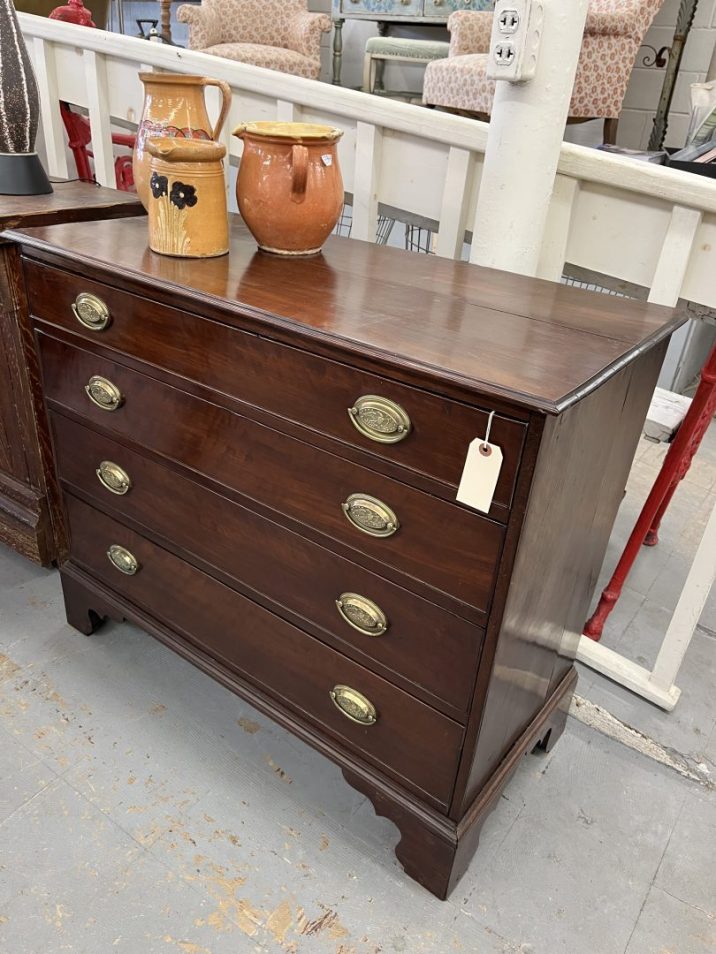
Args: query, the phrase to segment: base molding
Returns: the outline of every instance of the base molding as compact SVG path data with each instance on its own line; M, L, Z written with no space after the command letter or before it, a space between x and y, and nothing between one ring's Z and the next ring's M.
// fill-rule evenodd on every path
M47 499L43 494L33 491L4 474L0 474L0 541L29 559L44 566L51 564L57 557L57 553Z
M377 814L389 818L400 830L401 838L395 850L396 856L407 874L440 899L446 899L465 872L478 846L481 829L488 815L496 805L505 786L527 752L550 751L563 732L577 679L576 669L572 666L504 758L497 769L458 822L416 804L412 801L344 768L343 774L349 784L364 794L372 803Z

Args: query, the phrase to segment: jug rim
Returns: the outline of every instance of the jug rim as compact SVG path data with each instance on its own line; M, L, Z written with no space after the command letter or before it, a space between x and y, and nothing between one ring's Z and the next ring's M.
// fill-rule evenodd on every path
M221 143L210 140L200 139L189 139L173 137L155 137L147 140L145 148L153 158L169 162L180 161L203 162L209 162L222 160L226 153L226 147Z
M172 84L179 84L199 86L206 85L207 77L202 75L174 73L166 71L158 72L139 72L138 77L142 83L150 82Z
M343 130L327 125L297 122L263 121L252 122L239 124L233 131L232 135L241 138L245 135L254 136L268 140L310 142L332 142L338 140L343 134Z

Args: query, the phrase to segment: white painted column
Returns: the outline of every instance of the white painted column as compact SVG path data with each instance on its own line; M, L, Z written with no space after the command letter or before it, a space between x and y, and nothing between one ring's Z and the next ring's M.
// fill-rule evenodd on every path
M535 76L532 80L519 84L498 80L494 100L473 232L471 262L532 276L537 274L543 237L583 36L588 0L543 0L544 18Z

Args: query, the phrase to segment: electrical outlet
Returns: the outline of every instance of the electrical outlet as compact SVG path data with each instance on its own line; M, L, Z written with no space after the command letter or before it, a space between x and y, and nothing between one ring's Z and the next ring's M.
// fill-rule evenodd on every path
M520 21L520 16L518 11L511 7L502 10L497 18L498 22L498 29L501 34L508 35L515 33L519 27Z
M515 57L515 48L512 43L503 41L503 42L496 44L494 48L494 58L497 64L509 66L513 61Z
M487 76L493 79L514 82L524 82L533 78L535 73L543 22L544 10L542 0L496 0L492 29L491 46L486 68Z

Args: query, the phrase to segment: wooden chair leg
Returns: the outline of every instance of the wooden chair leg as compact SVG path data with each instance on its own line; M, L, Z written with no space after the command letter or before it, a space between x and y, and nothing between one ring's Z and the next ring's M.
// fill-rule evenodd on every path
M371 81L372 77L372 63L373 61L371 53L365 53L364 57L363 78L363 82L362 87L364 92L373 92Z
M616 138L619 119L612 117L604 119L603 139L605 144L612 145L616 145Z

